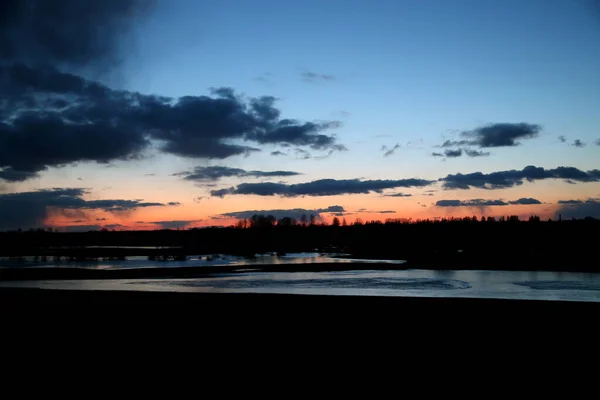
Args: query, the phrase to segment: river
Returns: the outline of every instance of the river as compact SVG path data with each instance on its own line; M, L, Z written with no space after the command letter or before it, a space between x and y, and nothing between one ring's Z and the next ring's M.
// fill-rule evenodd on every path
M458 271L424 270L371 270L324 272L255 272L250 266L245 272L212 274L201 278L175 279L56 280L38 281L0 281L0 287L20 287L54 289L195 292L251 293L316 294L337 295L482 298L554 300L600 302L600 274L559 272L486 271L480 270Z

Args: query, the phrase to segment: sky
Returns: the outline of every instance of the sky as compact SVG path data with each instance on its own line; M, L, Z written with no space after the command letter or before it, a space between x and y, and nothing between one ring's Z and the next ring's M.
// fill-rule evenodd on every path
M256 213L295 217L311 214L327 223L335 216L348 220L429 219L469 216L537 215L543 218L600 216L600 3L593 0L490 0L296 1L108 0L94 5L74 0L11 0L0 4L0 230L52 227L61 230L182 228L231 225Z

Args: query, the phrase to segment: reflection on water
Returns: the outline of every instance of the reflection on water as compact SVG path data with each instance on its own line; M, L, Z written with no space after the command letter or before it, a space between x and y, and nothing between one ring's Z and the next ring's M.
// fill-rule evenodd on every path
M223 293L263 293L380 296L491 298L554 300L600 302L600 274L576 273L493 271L459 271L407 270L367 271L324 272L255 272L214 274L207 277L187 279L154 279L45 281L24 281L0 282L0 287L30 287L60 289L95 290L121 290Z
M390 263L397 264L405 262L401 260L361 260L343 257L338 254L324 253L290 253L285 255L263 254L258 254L251 258L220 254L198 255L190 256L184 261L165 261L149 260L144 256L135 256L129 257L125 260L72 261L62 260L57 262L50 259L43 261L37 260L33 257L11 258L0 258L0 268L21 267L58 267L96 269L148 268L155 267L215 266L234 265L244 266L261 265L324 263L346 263L359 261L363 263Z

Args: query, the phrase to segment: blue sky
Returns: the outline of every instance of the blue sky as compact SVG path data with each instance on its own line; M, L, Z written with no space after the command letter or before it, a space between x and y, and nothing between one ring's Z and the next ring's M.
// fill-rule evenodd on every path
M175 2L160 2L152 18L142 23L138 31L139 44L128 61L126 88L172 96L206 93L208 87L229 86L249 96L272 95L282 100L278 103L284 115L307 120L341 120L345 126L334 131L349 148L363 149L369 142L374 158L380 146L422 141L427 149L452 131L468 130L483 124L501 121L539 123L545 130L536 142L537 156L532 158L531 149L510 149L484 161L492 170L506 164L517 167L536 162L548 165L578 162L585 168L591 168L597 148L571 149L556 142L559 135L590 142L600 137L600 21L582 1L557 0L507 1L313 1L291 2L269 1L231 1L209 2L180 0ZM312 84L302 80L302 72L331 75L333 80L317 79ZM468 170L473 160L453 160L456 170ZM405 152L401 156L422 164L422 154ZM355 154L337 154L339 161L357 159Z
M110 166L84 161L68 166L51 166L35 179L4 184L4 191L28 191L52 187L73 187L79 178L93 186L88 196L124 197L165 200L171 193L183 205L164 218L192 219L192 214L210 215L241 210L245 204L258 209L303 207L324 208L335 203L350 208L365 202L372 208L388 208L415 210L421 203L393 205L379 193L312 198L249 196L214 198L209 191L246 182L248 178L232 177L207 185L182 181L171 174L199 166L218 166L265 171L281 170L296 171L301 175L259 181L298 183L324 179L395 179L418 178L436 180L449 174L519 170L529 165L551 169L564 165L586 171L597 169L600 132L600 11L593 0L462 0L328 1L158 0L150 13L134 21L130 32L120 38L122 66L102 76L81 72L89 79L97 78L110 88L171 97L210 95L211 87L229 87L247 98L274 96L282 117L320 123L336 121L339 127L321 132L334 137L347 151L286 147L278 143L255 145L262 151L219 159L175 155L147 150L147 158L133 161L112 161ZM561 199L600 197L598 182L573 184L550 179L496 190L445 190L434 199L512 198L533 197L548 205ZM491 125L522 123L540 127L539 134L517 140L521 144L477 149L491 154L484 157L433 157L432 153L443 153L446 148L438 147L445 141L462 139L460 133ZM206 196L202 210L192 199ZM550 216L553 211L546 207L537 211ZM388 156L383 155L396 145L400 146ZM271 156L272 151L281 151L287 155ZM307 151L312 158L301 159Z

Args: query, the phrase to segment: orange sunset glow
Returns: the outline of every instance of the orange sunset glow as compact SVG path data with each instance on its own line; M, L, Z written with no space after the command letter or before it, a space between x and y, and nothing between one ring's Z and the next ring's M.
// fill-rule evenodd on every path
M313 214L317 222L330 224L336 216L345 222L515 216L526 219L533 215L543 219L600 217L600 131L599 28L587 9L576 2L509 4L502 2L473 2L465 11L447 2L382 1L342 7L335 2L311 2L302 8L282 3L277 7L262 1L236 4L232 11L190 0L153 2L144 8L139 0L107 1L82 19L71 17L85 11L77 1L65 0L57 11L41 0L31 0L28 7L7 6L8 19L0 28L0 230L56 229L60 231L182 229L233 225L255 213L296 219Z

